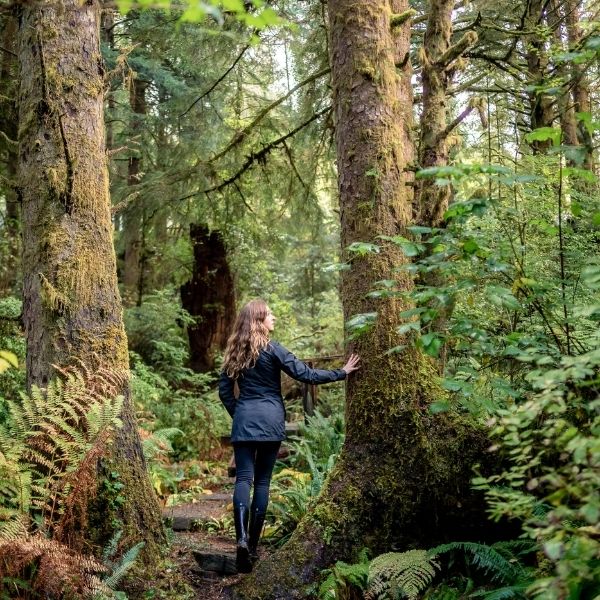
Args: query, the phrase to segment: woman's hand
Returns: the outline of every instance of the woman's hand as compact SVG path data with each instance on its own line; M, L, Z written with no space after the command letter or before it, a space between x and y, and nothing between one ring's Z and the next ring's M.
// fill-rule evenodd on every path
M358 364L361 358L356 354L351 354L346 364L341 368L347 373L345 374L349 374L354 371L355 371L361 367Z

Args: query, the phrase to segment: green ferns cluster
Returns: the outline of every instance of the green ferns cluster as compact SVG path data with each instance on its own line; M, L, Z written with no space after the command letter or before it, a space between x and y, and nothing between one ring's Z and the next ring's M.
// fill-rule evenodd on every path
M84 537L88 503L96 492L98 460L107 452L113 432L121 425L120 416L123 399L118 393L126 383L125 376L106 372L91 373L84 368L63 370L44 390L34 387L28 395L23 394L20 402L8 402L8 419L0 428L0 590L10 596L24 586L34 594L41 592L59 597L85 597L98 593L111 595L110 586L101 577L112 570L89 554ZM131 557L119 562L119 576ZM135 554L140 550L136 547L131 552Z
M372 560L369 568L368 589L365 597L369 600L388 598L406 597L410 600L416 599L422 590L426 589L432 582L440 565L435 561L435 556L424 550L410 550L402 553L393 552L381 555Z
M524 590L533 582L532 569L521 564L523 557L537 550L537 546L529 540L513 540L489 545L471 542L454 542L438 546L429 550L415 549L403 552L393 552L382 554L368 561L366 548L361 551L358 564L339 563L324 572L327 576L319 588L319 599L324 600L351 600L359 591L366 600L393 600L404 599L413 600L421 596L437 600L448 600L456 598L486 598L495 600L525 598ZM477 586L471 576L459 575L452 587L448 584L453 580L441 565L441 556L445 556L444 567L453 565L455 572L457 564L462 564L468 573L478 573L480 577ZM437 574L442 576L441 583L433 584Z

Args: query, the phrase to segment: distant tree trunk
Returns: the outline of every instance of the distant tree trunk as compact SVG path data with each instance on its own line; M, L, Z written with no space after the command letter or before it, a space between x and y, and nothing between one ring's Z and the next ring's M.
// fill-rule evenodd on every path
M181 287L182 306L196 319L195 324L188 326L191 368L198 372L207 372L215 367L215 351L224 350L235 316L235 303L234 284L227 260L226 248L221 235L218 231L209 232L207 226L191 224L190 235L192 241L194 256L194 266L191 280Z
M419 168L441 167L448 165L448 137L452 130L450 126L447 104L448 89L458 65L465 61L461 55L477 41L477 35L470 30L451 47L452 23L452 12L456 0L431 0L423 44L419 52L421 67L422 91L422 109L420 123ZM428 177L418 180L415 188L417 209L420 224L432 228L444 228L444 217L451 195L451 187L437 185L435 178ZM433 306L439 314L431 323L431 329L436 332L443 332L453 309L453 301L445 306ZM433 271L422 275L422 284L433 287L441 287L446 283L439 272ZM445 368L447 349L445 343L440 350L438 366L440 373ZM458 126L459 121L467 117L474 107L476 101L472 100L469 105L451 125Z
M140 305L143 293L143 281L142 258L143 234L142 230L145 225L143 215L142 200L137 197L136 187L140 185L141 167L141 115L145 115L147 111L145 93L148 83L136 77L131 81L130 94L130 106L133 113L133 117L130 129L133 143L137 148L129 150L133 152L129 159L128 170L129 203L124 212L124 226L123 235L125 246L123 269L123 277L124 293L126 302Z
M19 34L20 89L19 94L19 181L23 202L23 220L24 320L27 344L27 385L45 386L53 375L53 365L61 366L83 364L90 370L106 370L121 374L128 374L128 351L116 276L116 263L113 245L103 117L103 66L99 49L99 3L91 1L54 0L23 5ZM117 431L108 468L124 486L120 493L125 503L118 509L104 503L91 519L104 529L88 532L91 538L103 543L117 526L123 529L127 545L143 538L148 566L153 564L164 537L159 508L146 471L128 383L120 390L125 398L122 416L123 427Z
M558 62L555 66L556 73L560 79L562 89L560 94L557 98L557 108L563 136L563 143L570 146L575 146L579 145L574 104L571 92L572 83L570 75L564 62ZM565 38L563 24L565 20L564 13L564 6L556 0L552 0L549 15L549 26L554 26L553 36L556 47L565 52Z
M589 81L582 65L571 63L571 70L573 81L573 88L574 110L578 112L591 113L591 107ZM580 26L580 3L576 0L566 0L564 4L565 17L569 44L571 49L577 49L582 39L582 30ZM586 151L584 163L584 167L590 170L594 168L593 140L591 134L581 121L578 126L578 138L580 143L585 147Z
M529 85L534 86L541 86L546 84L548 60L545 37L541 33L541 27L545 22L544 14L547 7L545 0L532 0L528 2L525 22L525 26L528 32L524 37L524 42L526 46L526 56L529 78ZM529 93L530 103L530 124L531 130L543 127L551 127L554 119L554 112L552 99L544 90L534 90ZM531 144L535 152L546 152L552 142L548 141L536 141Z
M400 268L409 261L395 244L381 242L378 235L404 235L412 219L412 188L407 167L412 161L412 97L410 92L411 62L397 59L408 55L411 28L407 19L392 29L392 14L403 15L409 4L403 0L329 0L330 45L335 116L342 239L343 249L356 241L382 243L381 253L350 257L352 268L343 272L341 292L345 319L360 313L378 312L373 328L352 344L362 358L362 368L350 377L346 387L346 442L315 507L300 524L287 544L259 566L240 586L240 595L247 598L301 598L304 585L318 578L321 569L337 560L352 560L364 545L377 553L393 548L426 547L444 539L482 537L486 525L482 498L474 498L469 485L472 463L480 460L487 442L484 434L458 415L430 415L428 405L443 394L436 382L436 366L396 331L407 303L399 297L377 300L365 297L381 279L394 279L399 290L411 290L411 275ZM389 354L389 349L404 343L408 344L401 352Z
M19 200L16 188L16 180L18 157L16 141L18 136L16 98L18 88L16 74L18 64L16 59L11 52L16 53L18 24L16 17L11 14L2 15L1 25L3 30L2 41L3 50L0 56L0 129L6 137L0 137L0 150L5 157L6 181L2 185L2 192L5 198L6 210L4 218L4 226L1 233L5 243L4 254L0 271L0 296L12 294L16 294L19 286L20 272L20 214Z

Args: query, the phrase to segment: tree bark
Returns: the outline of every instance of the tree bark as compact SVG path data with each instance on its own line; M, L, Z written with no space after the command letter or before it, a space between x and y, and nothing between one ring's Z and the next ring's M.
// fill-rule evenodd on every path
M104 370L121 374L128 374L128 350L117 283L115 254L113 247L103 113L103 67L99 47L99 4L93 1L54 0L23 4L19 33L20 90L19 95L19 183L23 201L23 268L24 272L23 313L27 345L27 384L45 387L53 373L53 366L84 365L91 370ZM103 543L116 527L124 529L125 544L145 540L146 560L150 566L158 556L158 547L164 540L160 511L147 475L128 384L121 391L125 399L122 417L123 425L116 435L106 469L125 486L120 493L124 500L117 509L107 497L95 519L104 528L100 531L89 531L90 538Z
M573 62L571 65L571 72L573 80L573 92L574 108L575 112L591 113L591 107L589 81L587 77L583 66ZM579 45L583 36L580 24L580 17L579 4L577 0L566 0L564 4L566 27L570 49L576 49ZM593 141L591 133L587 129L581 120L578 125L578 131L577 131L579 143L585 147L586 151L584 163L584 167L590 170L594 170L594 164Z
M193 247L194 259L194 267L191 280L181 287L182 306L195 320L195 324L187 326L190 349L190 367L197 372L207 372L215 368L215 351L225 349L231 326L235 319L235 299L233 278L227 260L226 248L221 235L218 231L209 232L207 226L191 224L190 235Z
M139 186L141 174L141 146L140 139L142 122L140 117L146 114L147 108L145 94L148 83L136 77L131 81L130 94L130 105L133 115L130 129L132 138L138 147L129 158L127 183L130 190L130 201L124 213L124 226L123 235L125 247L123 269L123 276L124 294L126 303L135 303L141 305L143 290L142 254L143 248L143 234L142 229L145 225L140 199L135 197L136 191L136 186Z
M546 45L546 41L540 31L540 27L545 21L544 15L547 5L546 0L531 0L527 6L527 13L525 21L525 26L530 33L524 35L524 42L526 46L526 59L530 85L538 87L544 86L546 82L548 61ZM551 127L555 116L551 99L543 89L534 90L529 93L530 103L530 126L532 131L542 127ZM550 146L551 141L533 141L531 145L535 152L546 152Z
M569 146L578 146L579 142L577 132L577 126L574 105L571 92L572 82L565 63L559 62L555 67L556 73L561 81L562 90L557 99L557 108L562 131L562 142ZM566 52L565 43L565 37L563 29L563 24L565 20L564 13L564 6L556 0L552 0L548 21L550 26L554 25L553 37L556 47Z
M346 442L314 509L301 521L287 545L257 567L238 589L243 598L294 598L303 596L303 586L317 578L321 570L336 560L352 560L365 545L375 554L395 548L426 547L445 539L481 537L486 526L481 498L474 499L469 485L471 465L480 460L487 442L485 434L458 415L431 415L427 405L441 396L432 362L395 331L402 321L399 313L410 306L398 297L374 300L365 296L382 279L394 279L399 290L410 290L413 282L407 271L399 269L409 261L395 244L383 242L381 252L351 259L351 269L343 273L341 291L345 320L356 314L377 311L375 326L352 344L362 358L362 368L350 377L346 389ZM356 241L382 243L379 235L404 235L412 220L412 190L408 166L414 157L411 136L412 117L411 70L407 57L411 30L408 21L391 31L391 17L409 9L407 0L329 0L330 47L335 115L340 211L343 249ZM407 343L402 352L390 354L389 349Z

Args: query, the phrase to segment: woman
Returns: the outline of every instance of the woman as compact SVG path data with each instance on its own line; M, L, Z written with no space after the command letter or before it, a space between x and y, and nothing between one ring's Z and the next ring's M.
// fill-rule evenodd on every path
M234 448L236 468L236 478L233 501L237 546L236 561L239 572L250 572L257 557L257 547L266 513L271 476L281 442L285 437L285 412L281 392L280 371L300 381L316 384L341 380L358 368L359 356L352 354L342 369L322 370L310 368L278 343L270 340L269 335L274 328L275 318L263 300L253 300L244 306L237 317L232 334L228 341L219 386L219 397L233 419L231 440ZM234 383L239 387L239 398L234 397ZM250 489L253 482L255 487L250 507Z

